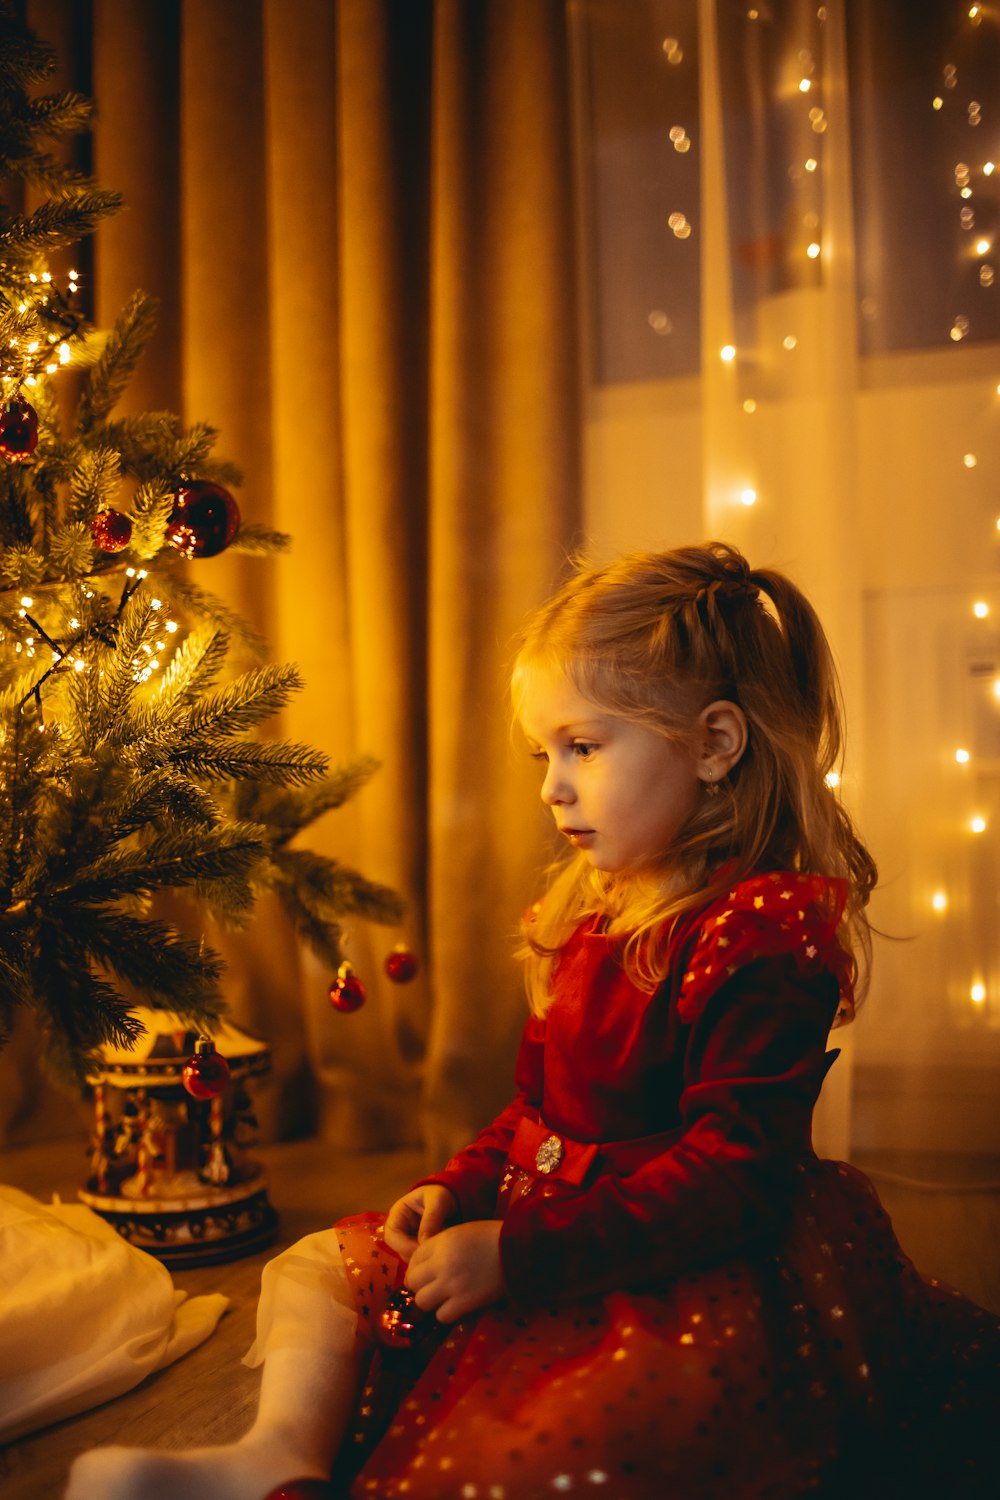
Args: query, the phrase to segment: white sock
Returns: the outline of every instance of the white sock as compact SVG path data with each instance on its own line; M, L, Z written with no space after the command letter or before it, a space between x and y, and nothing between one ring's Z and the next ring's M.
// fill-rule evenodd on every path
M300 1478L327 1478L355 1402L360 1367L353 1354L289 1348L272 1350L265 1358L257 1418L248 1433L235 1444L171 1452L115 1447L96 1449L82 1455L72 1466L65 1500L262 1500L276 1485Z

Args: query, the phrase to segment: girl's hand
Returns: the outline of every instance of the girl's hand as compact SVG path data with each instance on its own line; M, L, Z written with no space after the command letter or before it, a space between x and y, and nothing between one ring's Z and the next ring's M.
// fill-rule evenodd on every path
M384 1237L386 1243L405 1262L409 1262L418 1245L458 1218L458 1203L453 1193L443 1185L431 1183L415 1188L394 1203L387 1214Z
M452 1226L421 1242L411 1257L404 1283L414 1292L416 1305L424 1310L435 1310L439 1322L446 1323L455 1322L466 1314L501 1299L504 1291L499 1248L501 1220L481 1220Z

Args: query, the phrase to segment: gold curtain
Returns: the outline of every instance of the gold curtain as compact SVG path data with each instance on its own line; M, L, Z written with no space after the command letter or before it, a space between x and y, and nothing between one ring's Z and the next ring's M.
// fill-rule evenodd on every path
M29 21L67 57L67 78L98 99L93 168L103 184L123 191L128 210L99 230L95 254L96 319L105 326L136 285L161 298L161 329L128 396L133 409L171 408L220 428L219 449L246 471L239 505L248 519L293 533L293 551L276 562L231 555L194 565L198 582L228 598L269 636L276 659L298 661L307 684L279 728L340 758L371 751L383 766L360 796L309 833L308 843L399 889L409 906L401 931L350 925L348 954L369 989L368 1006L350 1018L332 1012L325 996L331 976L302 951L280 912L266 904L247 933L223 939L230 964L226 995L237 1019L270 1041L275 1063L268 1133L319 1129L343 1143L369 1147L424 1138L436 1159L503 1103L525 1006L510 955L515 927L547 857L534 780L511 752L504 695L506 669L520 620L552 587L575 537L579 493L578 376L567 43L563 0L95 0L88 16L68 0L32 0ZM398 939L420 955L420 978L395 987L382 976L382 959ZM24 1121L29 1079L22 1049L13 1134L44 1133Z

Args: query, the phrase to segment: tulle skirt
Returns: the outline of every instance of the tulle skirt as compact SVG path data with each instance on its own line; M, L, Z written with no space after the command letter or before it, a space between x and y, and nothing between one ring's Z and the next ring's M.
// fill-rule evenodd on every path
M369 1373L334 1475L357 1500L549 1500L562 1493L622 1500L785 1500L805 1495L858 1500L913 1500L924 1495L982 1500L1000 1493L991 1424L1000 1412L1000 1322L951 1289L919 1275L898 1244L869 1180L844 1163L804 1160L788 1231L777 1246L678 1278L662 1288L580 1299L528 1312L502 1303L443 1329L431 1318L410 1349L387 1347L381 1325L388 1295L401 1284L404 1266L382 1241L384 1217L368 1214L345 1220L334 1229L343 1256L339 1297L342 1312L350 1293Z

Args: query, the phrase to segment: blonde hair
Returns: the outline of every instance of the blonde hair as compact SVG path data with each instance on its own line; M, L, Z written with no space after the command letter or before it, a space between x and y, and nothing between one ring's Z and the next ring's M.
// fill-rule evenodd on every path
M709 904L737 881L774 869L844 878L848 900L838 936L851 961L857 990L862 990L870 959L870 930L865 911L878 871L827 777L840 765L843 742L841 695L832 654L818 617L801 591L779 571L751 570L738 549L720 541L658 553L632 553L603 568L579 570L529 621L518 651L511 685L516 709L524 673L534 666L559 668L580 693L602 708L682 744L690 744L701 708L720 698L738 704L746 717L750 737L745 752L729 772L718 796L704 796L663 857L663 888L641 885L626 872L610 874L594 869L582 853L554 866L547 892L523 926L522 957L532 1009L542 1015L548 1006L552 969L571 932L596 913L623 939L622 961L634 982L650 991L665 977L672 925L684 912Z

